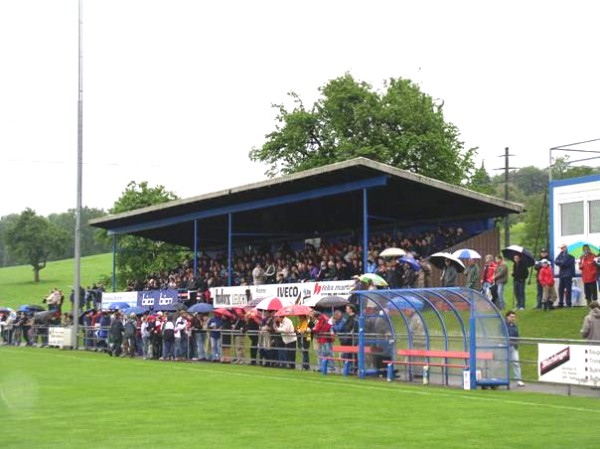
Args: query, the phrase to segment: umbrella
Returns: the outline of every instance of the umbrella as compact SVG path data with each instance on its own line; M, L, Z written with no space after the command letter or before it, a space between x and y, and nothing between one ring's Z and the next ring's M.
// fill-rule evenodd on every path
M161 307L161 310L168 311L170 311L187 310L187 306L185 306L185 304L181 302L172 302L172 303L165 305Z
M349 300L341 296L333 295L323 297L315 303L315 307L324 308L332 308L344 306L349 304Z
M359 280L364 283L369 283L371 280L375 286L382 287L387 287L388 285L387 281L380 276L374 273L366 273L359 276Z
M522 259L526 266L530 267L535 265L535 259L533 255L530 251L519 245L511 245L501 250L503 256L513 261L515 255L520 255Z
M219 315L223 317L232 318L234 318L234 315L228 310L224 308L217 308L213 310L213 312L215 315Z
M292 304L294 305L289 305L282 308L275 313L275 316L307 316L312 314L312 310L309 306L304 305Z
M127 309L131 307L129 303L123 302L113 302L108 306L108 310L118 310Z
M249 312L246 315L248 319L251 319L256 323L260 325L262 322L262 317L259 310L254 310Z
M420 264L413 258L404 256L398 259L398 262L403 263L408 263L414 271L419 271L421 268Z
M276 311L282 308L287 305L291 305L291 301L282 299L275 297L267 298L262 300L256 305L256 309L261 310L265 310Z
M439 269L445 269L445 260L450 260L452 264L456 268L458 272L463 272L466 268L462 261L456 257L449 253L445 252L439 252L432 254L429 258L430 262Z
M421 299L416 297L410 296L400 296L392 299L389 302L399 309L421 310L425 306L425 302Z
M38 305L22 305L18 310L18 311L27 312L39 312L47 310L43 307Z
M379 256L382 257L399 257L403 256L407 254L406 251L400 248L390 247L391 248L387 248L380 253Z
M123 313L129 315L132 313L136 315L142 315L148 311L149 310L145 307L139 306L133 306L122 310Z
M465 248L463 249L459 249L453 252L452 255L457 258L462 259L481 259L481 255L476 251L471 249Z
M14 310L9 307L0 307L0 313L9 313Z
M188 312L193 313L208 313L213 311L214 309L212 305L207 303L197 303L188 308Z

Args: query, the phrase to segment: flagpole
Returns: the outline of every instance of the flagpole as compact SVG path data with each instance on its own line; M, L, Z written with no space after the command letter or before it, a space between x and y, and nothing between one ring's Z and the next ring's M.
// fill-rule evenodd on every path
M81 250L80 246L81 240L81 220L82 198L82 176L83 130L83 75L82 52L82 16L83 0L78 0L78 87L77 120L77 194L75 224L74 261L74 300L72 309L73 319L73 349L78 349L79 307L80 303L83 298L80 298L80 290L81 282L80 278Z

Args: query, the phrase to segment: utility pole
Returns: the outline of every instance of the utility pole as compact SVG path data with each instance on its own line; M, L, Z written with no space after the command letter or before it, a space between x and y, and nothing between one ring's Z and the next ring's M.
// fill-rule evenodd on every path
M514 169L514 167L510 167L509 162L509 157L514 155L509 154L509 147L506 147L504 154L498 157L504 157L505 161L504 167L495 169L496 170L504 170L504 200L509 201L509 170ZM504 219L504 246L506 247L510 245L510 231L509 216L507 215Z

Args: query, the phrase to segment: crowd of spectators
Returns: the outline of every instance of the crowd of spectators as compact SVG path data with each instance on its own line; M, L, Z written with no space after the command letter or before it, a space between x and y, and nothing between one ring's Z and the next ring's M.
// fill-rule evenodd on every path
M335 240L320 239L319 244L305 243L296 246L286 242L276 248L266 247L249 251L235 251L232 266L232 286L299 282L349 280L354 276L364 273L378 273L388 280L390 267L383 258L379 257L381 251L390 247L400 248L411 254L418 260L422 260L433 253L450 247L467 238L462 228L446 227L439 226L437 229L416 234L412 233L403 234L386 232L375 236L369 241L367 266L363 267L362 257L363 249L357 238L342 238ZM194 272L193 263L188 259L177 269L149 275L145 280L129 281L127 289L133 291L168 289L185 289L206 292L210 287L228 286L228 263L226 254L209 255L203 252L197 260L197 277ZM393 281L394 287L401 287L398 281Z

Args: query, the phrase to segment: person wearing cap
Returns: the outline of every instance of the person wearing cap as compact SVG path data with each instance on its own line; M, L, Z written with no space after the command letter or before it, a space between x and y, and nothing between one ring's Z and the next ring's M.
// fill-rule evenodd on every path
M550 264L549 260L544 258L540 262L541 267L539 270L537 278L538 282L542 287L543 291L543 298L542 303L544 312L552 309L552 305L557 298L556 292L554 286L554 274Z
M588 305L593 301L597 301L598 297L598 294L596 281L598 273L596 261L596 255L592 253L588 244L583 244L583 253L579 260L579 267L581 274L582 281L584 285L584 293L586 301Z
M539 260L535 262L534 268L537 273L536 277L537 291L537 302L536 309L541 309L543 306L543 287L540 283L539 278L539 273L542 267L541 261L545 259L549 261L548 251L545 247L540 250L540 255Z
M575 259L568 251L567 245L563 243L560 246L560 252L555 259L554 264L559 267L559 273L558 275L559 279L558 296L559 302L558 307L563 308L566 303L567 308L572 306L572 280L575 274Z

